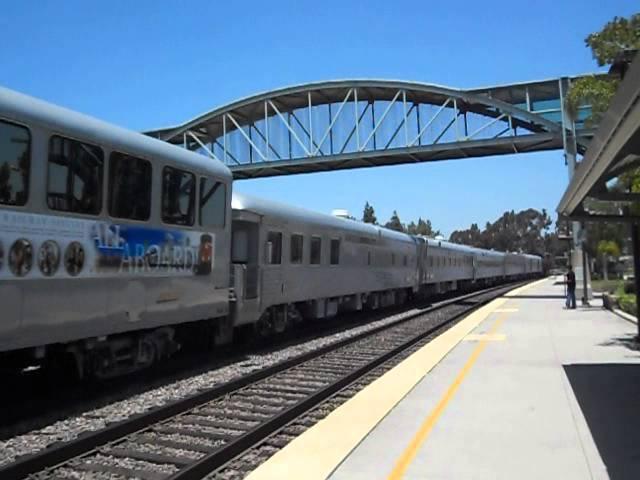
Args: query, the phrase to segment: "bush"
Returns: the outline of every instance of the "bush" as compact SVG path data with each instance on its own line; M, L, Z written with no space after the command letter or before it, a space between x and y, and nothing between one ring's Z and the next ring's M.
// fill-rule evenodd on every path
M636 310L637 308L636 303L636 299L635 295L631 294L625 294L618 297L618 303L623 311L630 314L635 316L637 314Z
M635 294L635 282L630 282L628 281L624 283L624 293L631 294Z
M612 280L605 281L603 280L592 280L592 287L594 291L604 292L609 293L615 293L622 284L622 281L615 279Z

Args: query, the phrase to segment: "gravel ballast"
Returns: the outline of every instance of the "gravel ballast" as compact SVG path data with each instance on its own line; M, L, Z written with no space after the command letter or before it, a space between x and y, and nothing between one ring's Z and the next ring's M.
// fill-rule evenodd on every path
M21 435L0 442L0 466L10 463L19 457L37 452L58 442L72 440L85 432L99 430L112 423L124 420L132 416L194 394L288 359L348 338L420 312L418 309L411 309L382 319L295 345L268 352L249 355L242 361L181 380L111 404L52 424L46 427Z

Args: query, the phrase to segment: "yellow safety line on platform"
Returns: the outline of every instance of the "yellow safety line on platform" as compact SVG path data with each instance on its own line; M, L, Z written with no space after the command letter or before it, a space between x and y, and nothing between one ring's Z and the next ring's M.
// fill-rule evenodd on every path
M315 425L296 438L262 464L247 477L248 480L280 480L284 478L292 478L310 480L327 478L377 425L424 377L437 364L458 344L484 320L513 296L544 281L540 280L516 289L480 308L472 313L414 353L401 363L370 384Z
M480 333L478 334L470 334L465 337L463 341L503 341L507 338L505 334L499 334Z
M415 457L424 442L440 417L452 399L467 375L488 343L487 338L484 338L476 347L463 367L455 379L439 402L422 424L417 432L397 462L394 468L387 478L387 480L400 480ZM507 313L503 312L498 317L490 329L487 335L493 335L506 318Z

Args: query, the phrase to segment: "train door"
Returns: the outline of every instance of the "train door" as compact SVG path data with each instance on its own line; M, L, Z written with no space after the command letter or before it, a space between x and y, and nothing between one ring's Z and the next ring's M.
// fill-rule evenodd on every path
M259 247L258 243L259 235L259 227L257 223L242 221L237 221L233 223L232 238L232 263L243 267L244 274L243 291L243 298L248 299L258 298L258 255Z
M260 274L259 259L259 222L234 219L232 227L232 244L231 253L233 285L236 303L235 313L236 317L235 324L251 323L259 310L259 278Z
M420 238L416 238L417 254L417 283L416 288L418 289L427 282L427 243L424 239Z
M477 274L478 264L477 257L478 256L474 255L472 257L472 278L474 282L475 282L477 278Z

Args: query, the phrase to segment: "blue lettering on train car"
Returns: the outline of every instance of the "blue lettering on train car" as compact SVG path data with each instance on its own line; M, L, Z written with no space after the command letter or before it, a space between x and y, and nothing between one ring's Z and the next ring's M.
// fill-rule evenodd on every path
M92 229L91 236L97 251L96 262L96 270L101 271L116 270L120 273L170 272L183 273L208 274L211 270L211 236L206 234L202 235L196 232L146 228L127 225L119 225L104 223L95 223Z

